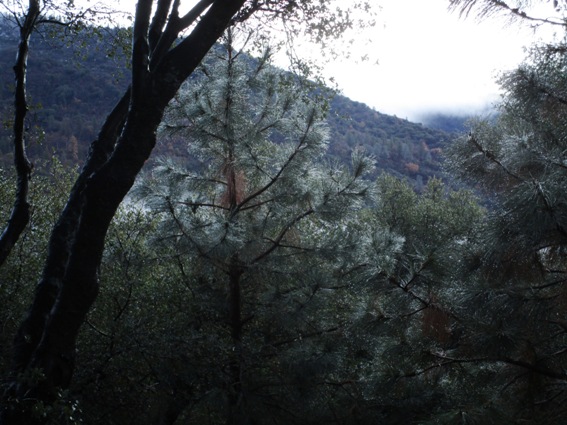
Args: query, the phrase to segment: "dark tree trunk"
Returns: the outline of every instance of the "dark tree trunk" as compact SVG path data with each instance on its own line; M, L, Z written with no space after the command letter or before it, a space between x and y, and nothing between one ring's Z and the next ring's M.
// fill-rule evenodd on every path
M28 201L29 181L31 174L32 166L26 154L25 133L25 120L28 110L26 94L26 84L27 64L29 48L29 41L40 13L39 0L29 0L28 12L20 28L20 40L14 69L16 85L15 90L15 109L13 129L14 145L14 162L17 178L16 194L14 204L9 221L0 238L0 267L4 263L30 220L30 206Z
M227 394L228 406L227 425L243 425L247 423L247 418L245 406L246 401L243 389L243 358L242 335L241 290L241 277L243 273L243 268L239 265L238 256L231 260L228 273L229 281L228 316L228 323L230 328L231 334L233 357L228 366L228 373Z
M71 245L79 218L81 196L89 176L104 164L112 152L116 140L124 124L130 98L130 91L128 90L108 117L96 141L92 144L88 159L80 175L71 191L70 196L51 234L48 247L48 255L41 279L37 286L33 303L15 338L14 349L14 360L13 369L17 372L22 372L30 361L34 350L37 346L42 335L46 320L54 304L63 280L66 265L70 255Z
M132 87L108 118L98 139L92 144L89 159L72 191L69 201L52 234L46 266L33 303L16 339L12 383L4 396L1 425L45 423L48 418L34 418L29 412L36 403L51 403L56 399L58 390L69 386L74 371L75 345L79 330L98 293L98 268L101 260L106 232L119 205L133 184L135 178L150 155L156 140L156 132L165 108L183 82L195 69L229 24L233 16L242 6L245 0L201 0L191 12L181 19L176 12L180 2L175 2L167 26L160 18L149 24L152 0L140 0L137 7L134 31L132 62ZM193 22L208 7L206 11L188 37L168 52L158 42L154 42L164 53L152 55L147 35L158 29L168 39ZM30 372L39 369L43 378L37 382L16 379L18 374ZM169 0L159 0L158 9L170 4Z

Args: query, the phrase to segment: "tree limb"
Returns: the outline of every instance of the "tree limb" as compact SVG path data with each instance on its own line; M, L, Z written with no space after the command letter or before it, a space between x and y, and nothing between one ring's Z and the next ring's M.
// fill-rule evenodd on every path
M14 69L16 83L15 94L15 114L13 128L14 162L17 177L16 192L13 209L7 225L0 237L0 267L5 262L29 221L30 217L30 205L28 201L29 183L32 169L32 165L27 157L25 139L25 120L28 110L26 91L27 64L30 38L40 14L39 0L29 0L27 13L23 22L20 27L20 39L16 61Z

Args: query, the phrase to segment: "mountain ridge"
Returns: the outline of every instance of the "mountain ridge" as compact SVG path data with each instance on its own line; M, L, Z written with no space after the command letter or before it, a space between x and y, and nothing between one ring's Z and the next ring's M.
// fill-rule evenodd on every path
M124 70L126 61L120 47L108 49L112 30L94 37L81 36L72 43L65 42L62 37L36 36L31 42L28 72L28 90L31 108L28 121L29 129L29 152L31 158L45 158L55 155L64 163L77 164L81 163L105 118L128 85L128 74ZM361 147L376 158L376 173L385 172L409 179L418 190L431 176L442 176L441 155L444 146L453 138L454 134L378 112L362 103L338 94L332 99L328 116L331 138L329 148L329 155L348 162L352 148ZM4 25L0 25L0 77L2 81L0 88L0 105L5 124L0 133L0 167L11 163L11 132L7 124L13 101L13 61L17 46L17 39ZM157 154L168 154L168 148L162 146L157 148Z

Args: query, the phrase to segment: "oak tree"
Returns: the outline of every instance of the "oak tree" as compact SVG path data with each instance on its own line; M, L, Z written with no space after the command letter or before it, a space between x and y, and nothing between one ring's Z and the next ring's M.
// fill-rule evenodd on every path
M105 236L118 207L133 184L138 173L152 152L156 139L156 132L166 107L181 85L192 73L226 28L246 22L256 23L258 27L275 19L294 23L305 22L306 32L316 37L330 33L336 34L353 22L349 13L338 13L340 7L316 1L200 0L184 11L180 0L140 0L136 7L132 34L131 81L129 88L107 117L96 139L91 145L89 154L51 236L43 274L38 284L33 302L15 340L13 368L10 385L3 398L1 423L43 423L46 419L32 415L33 405L53 402L59 389L68 387L73 375L76 339L86 315L97 296L99 287L99 269L104 247ZM34 371L39 371L40 380L21 379ZM355 2L350 8L365 6L367 2Z

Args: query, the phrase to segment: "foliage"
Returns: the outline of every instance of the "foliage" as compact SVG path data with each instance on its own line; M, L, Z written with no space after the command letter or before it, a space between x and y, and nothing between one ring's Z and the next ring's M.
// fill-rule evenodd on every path
M0 270L0 301L3 307L0 313L0 322L2 331L0 337L0 369L3 376L8 372L10 361L10 350L13 336L19 322L25 311L28 301L34 290L33 282L37 280L41 272L43 258L46 254L49 230L55 223L57 216L65 201L64 197L71 185L72 181L76 176L76 172L65 167L55 159L50 163L37 163L30 194L30 201L32 205L32 214L30 224L23 234L16 248ZM5 217L9 216L8 210L13 198L13 174L0 169L0 212Z
M565 418L565 334L565 197L566 47L562 44L534 49L530 60L501 79L506 95L496 120L472 122L471 132L450 149L449 167L473 183L485 201L484 209L469 191L452 189L433 177L416 190L410 183L384 173L371 188L364 179L373 163L356 149L347 165L325 156L334 149L320 104L298 79L271 67L269 52L255 60L235 49L232 30L222 47L215 48L170 103L161 126L159 145L187 147L190 163L181 156L164 158L140 180L131 200L115 212L105 196L130 186L114 156L108 157L76 185L81 210L78 231L88 228L87 242L101 242L100 233L107 234L104 253L90 250L90 244L74 245L65 261L76 265L57 284L82 293L92 289L77 268L95 264L94 279L101 275L100 295L91 310L89 302L60 291L44 317L62 320L52 312L71 299L71 312L79 311L78 368L69 390L57 390L54 398L34 401L30 406L51 422L115 423L342 424L408 423L561 424ZM1 368L10 389L14 384L6 348L41 271L49 232L69 190L71 175L57 164L47 172L56 178L37 176L33 224L0 273ZM154 106L141 92L129 99L135 113L119 139L106 135L125 161L129 172L144 163L152 148L155 114L143 115ZM383 127L392 126L407 143L375 144L376 153L396 147L405 169L414 174L435 166L436 149L444 149L426 129L402 127L403 120L387 118ZM26 397L46 381L50 368L30 367L18 376ZM350 103L352 121L340 121L354 135L367 126L377 141L380 127L357 118L370 110ZM234 19L245 20L250 6L273 5L271 17L288 14L282 3L247 2ZM64 372L67 352L48 346L57 355L46 362ZM0 201L11 198L9 176L0 173ZM316 13L318 2L305 2L295 13ZM410 144L408 131L421 134L421 149ZM119 150L135 142L147 147L147 151ZM99 213L114 220L106 227L96 225ZM49 329L42 337L66 336ZM141 74L154 68L135 67ZM42 357L40 349L30 362Z
M110 45L119 35L119 29L102 31L101 38L91 33L91 28L78 31L72 38L73 43L68 45L68 39L63 38L66 30L60 29L54 38L37 36L34 41L28 67L28 86L30 109L28 123L28 150L31 158L41 158L46 161L55 154L63 163L76 165L86 157L89 143L94 140L105 115L118 99L128 83L124 71L117 71L117 66L126 61L124 52L118 48L117 55L110 57ZM12 81L13 58L17 44L17 38L11 22L2 17L0 21L0 76L6 81ZM5 84L1 87L2 109L5 114L5 127L0 130L0 162L7 168L12 162L12 145L8 128L12 104L13 90L10 84Z
M425 113L420 118L421 120L427 127L444 131L450 134L454 134L459 135L466 132L467 128L467 122L475 117L468 115L462 115L438 113ZM486 113L491 112L487 110Z
M522 23L526 22L535 27L542 25L551 25L561 27L565 25L564 18L567 7L567 3L563 0L517 0L511 3L499 0L450 0L450 10L457 10L463 15L468 15L472 13L481 19L498 15L506 16L510 22L518 22ZM542 8L541 5L547 5L547 8ZM536 6L540 6L539 10Z
M448 411L473 394L462 386L463 378L472 383L472 377L457 368L440 369L432 353L441 348L446 350L461 340L455 321L442 312L458 313L459 298L445 293L447 287L458 288L462 281L455 263L470 249L482 212L466 192L451 192L438 181L431 181L422 195L416 194L408 184L387 175L377 180L378 203L354 214L352 210L340 226L324 224L325 220L310 220L293 232L273 258L249 269L241 283L245 323L243 334L248 407L260 424L269 418L282 423L394 423L438 417L431 410ZM70 393L83 423L141 423L175 418L182 423L225 422L227 369L234 354L227 317L227 275L185 241L172 242L166 235L178 226L164 221L169 214L137 209L132 203L118 214L109 231L101 272L104 284L79 339L79 369ZM22 310L28 295L10 293L10 303L20 300ZM247 213L236 220L244 227L255 216ZM56 195L47 194L44 201L63 200L64 191ZM194 214L188 205L179 218L191 218ZM294 256L286 255L286 251L301 248ZM6 326L4 336L9 337L11 330ZM487 380L486 373L476 379Z
M363 371L361 381L367 386L365 393L373 395L382 405L384 423L417 422L436 417L436 413L454 408L471 394L463 396L464 384L470 378L460 374L458 368L442 367L435 353L449 351L459 344L461 331L457 314L459 303L458 292L463 284L462 266L469 252L474 249L483 213L473 196L467 191L451 191L438 180L430 180L422 194L416 194L408 184L384 174L378 180L378 203L369 218L371 225L384 241L376 246L376 253L381 256L395 248L388 261L381 261L385 266L377 270L369 281L367 308L353 330L353 346L365 353L358 362Z
M51 233L43 271L35 292L33 302L15 336L13 361L7 389L3 394L0 421L4 424L19 423L42 424L50 420L44 415L37 416L36 407L53 404L70 385L75 369L76 345L79 331L99 293L99 274L107 232L120 205L155 146L157 129L167 106L185 80L192 75L204 57L227 28L246 22L260 14L281 19L291 28L301 21L308 30L314 30L317 23L325 22L336 31L333 36L352 25L349 8L332 8L327 3L285 1L271 2L236 0L204 0L194 4L187 12L180 13L181 2L141 0L137 3L132 35L131 66L131 84L107 117L96 139L92 142L87 160L70 192L69 197ZM22 28L20 44L27 52L28 40L38 13L39 1L30 1L27 7L13 13L16 21L23 20L27 23ZM234 394L239 386L238 366L231 366ZM16 124L23 124L17 113L27 111L27 105L16 102ZM314 33L318 41L329 31L321 25ZM240 306L232 316L238 319L237 326L241 328ZM70 150L75 157L78 150L73 137ZM72 13L73 1L65 7L64 1L62 11ZM41 380L22 379L37 372ZM20 175L20 161L16 161L19 182L26 182ZM231 408L236 406L237 399L232 397ZM25 63L15 71L27 69ZM237 332L233 330L233 340L237 340ZM189 35L180 38L185 29Z
M35 41L33 53L30 59L28 83L31 95L31 131L29 149L31 157L51 157L54 153L63 163L76 164L87 156L89 143L96 138L96 134L108 110L127 86L127 73L117 70L117 66L126 61L123 50L119 49L109 58L108 45L117 35L115 30L102 31L101 39L88 35L89 28L75 36L81 43L68 46L63 42L47 38L39 38ZM400 118L384 115L362 104L338 95L330 102L330 110L327 116L330 134L328 154L348 165L352 149L361 148L376 158L376 176L382 171L409 178L419 190L430 177L443 175L440 166L443 148L454 137L443 131L436 131ZM13 41L9 27L0 38L0 73L11 79ZM175 157L184 162L191 161L182 141L173 138L156 146L156 156L168 156ZM12 162L9 138L6 130L0 130L0 163L7 166ZM11 86L5 85L1 97L9 101L11 93ZM405 166L409 163L419 164L419 171L415 172ZM3 107L8 114L12 103L6 103Z
M474 183L489 197L490 209L480 251L472 258L470 272L470 289L464 293L462 321L469 327L483 330L466 342L466 348L478 358L490 362L502 362L497 369L501 379L501 392L508 394L500 409L500 413L524 423L541 423L543 416L546 423L561 423L565 416L562 393L565 383L565 329L560 318L565 315L565 195L565 120L567 112L565 98L565 47L561 44L533 48L528 59L516 70L504 75L501 83L506 92L498 119L494 123L479 121L473 124L470 135L461 139L452 151L452 167Z
M534 266L538 263L535 253L542 250L557 251L564 243L563 235L564 199L562 187L564 187L565 117L564 89L565 85L565 57L562 49L553 50L536 48L532 52L532 58L518 69L504 76L502 83L508 94L501 106L501 115L494 124L480 121L474 124L470 137L461 139L453 149L453 169L476 182L483 191L492 195L492 202L496 203L493 214L495 226L494 237L500 241L491 254L513 263L533 262Z
M167 106L186 79L192 75L203 58L227 28L246 22L258 14L283 19L291 28L300 22L319 39L329 33L326 28L312 26L323 22L336 31L333 36L352 25L348 7L335 10L325 3L285 1L280 2L208 0L198 2L182 15L180 11L181 2L141 0L137 3L132 35L131 66L131 83L104 123L96 139L92 142L87 160L69 194L68 200L52 230L43 270L30 307L15 336L13 360L7 388L2 397L0 420L3 424L45 424L51 419L44 414L70 386L75 369L77 336L100 290L99 274L107 232L120 205L155 146L157 129ZM23 78L16 78L20 83L25 81L28 40L34 30L40 6L59 6L58 2L41 4L36 0L14 12L15 21L21 22L20 46L24 51L22 66L15 68L16 72L23 71ZM15 119L17 133L24 133L26 108L25 89L17 91L16 100L23 98L24 102L16 102ZM240 394L239 365L230 365L233 385L229 393ZM63 2L61 11L67 16L73 16L73 2ZM16 162L19 182L27 182L27 175L22 176L17 147ZM76 138L71 138L71 156L78 154ZM231 316L238 319L235 326L241 327L240 309ZM238 399L231 395L231 407L237 407ZM68 102L69 92L65 89L62 98ZM233 341L240 341L233 329ZM179 38L186 29L190 35ZM39 380L25 378L30 376L40 376ZM46 408L37 414L37 406Z
M367 183L360 181L370 168L370 161L362 155L354 154L351 171L340 165L324 165L323 160L328 135L319 108L293 80L270 65L268 52L255 64L233 49L230 32L226 51L218 50L202 68L203 77L189 83L170 107L163 124L164 134L185 140L190 154L199 161L199 167L193 171L165 159L138 187L137 194L159 219L156 246L177 252L180 270L188 274L195 299L190 302L200 323L194 333L200 355L207 359L215 353L216 369L225 373L215 372L199 358L191 358L190 362L213 374L204 382L197 376L192 384L196 418L217 422L207 411L212 409L224 421L239 423L246 417L259 423L267 423L270 419L296 422L307 405L296 406L298 385L312 387L310 383L298 384L299 372L290 374L290 369L300 367L306 356L323 356L318 345L300 342L340 330L339 316L331 307L336 301L328 293L334 285L332 271L347 262L355 247L356 233L343 230L346 217L361 207L368 197ZM204 345L214 334L218 343ZM316 376L327 368L321 367L320 371L305 372ZM231 400L237 392L238 402Z
M397 176L408 178L418 190L421 190L424 182L433 177L442 177L443 173L440 165L442 161L442 151L454 137L443 131L437 131L422 125L409 122L403 119L382 114L360 103L351 101L341 96L336 96L331 103L331 108L328 119L332 134L332 141L328 152L338 158L345 158L352 149L362 148L376 158L376 172L373 177L377 177L379 173L384 171ZM414 169L408 164L416 164L420 168Z

